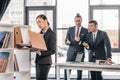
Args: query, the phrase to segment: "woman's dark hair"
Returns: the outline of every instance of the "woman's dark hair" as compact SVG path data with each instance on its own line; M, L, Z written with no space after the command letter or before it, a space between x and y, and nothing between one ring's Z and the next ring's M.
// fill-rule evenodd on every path
M93 24L98 25L97 21L95 20L90 20L89 23L95 23Z
M41 18L44 20L48 20L46 16L43 14L41 14L37 16L36 19ZM47 21L48 22L48 26L49 26L49 22Z

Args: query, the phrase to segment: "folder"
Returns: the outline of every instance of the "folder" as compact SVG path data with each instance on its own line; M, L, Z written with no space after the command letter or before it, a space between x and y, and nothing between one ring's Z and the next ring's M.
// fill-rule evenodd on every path
M15 53L14 55L14 71L19 71L19 68L17 58Z
M8 33L7 33L4 39L3 43L2 48L8 48L9 43L11 34L10 32Z
M42 51L46 51L47 49L44 39L43 34L36 33L29 30L28 31L30 37L30 41L33 49L40 49Z
M15 27L14 30L14 38L15 36L14 40L15 44L14 42L14 47L18 47L16 46L20 44L24 41L22 41L22 37L20 27Z
M9 52L0 52L0 65L1 63L0 69L0 73L3 72L7 71L6 70L6 69L8 62L9 54L10 56Z
M6 33L9 33L7 32L0 32L0 41L2 41L6 35Z
M6 35L10 32L4 31L2 32L0 32L0 48L2 48L2 47L4 44L3 45Z

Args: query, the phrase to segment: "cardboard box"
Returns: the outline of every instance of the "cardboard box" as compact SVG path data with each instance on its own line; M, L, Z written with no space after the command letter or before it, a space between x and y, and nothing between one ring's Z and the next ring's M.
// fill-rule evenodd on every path
M44 39L43 34L38 34L40 33L33 32L29 30L28 30L31 44L33 49L40 49L42 51L46 51L47 49Z

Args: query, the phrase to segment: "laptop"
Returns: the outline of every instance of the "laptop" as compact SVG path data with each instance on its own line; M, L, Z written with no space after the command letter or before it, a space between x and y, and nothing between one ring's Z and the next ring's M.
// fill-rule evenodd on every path
M82 52L77 52L77 53L76 57L75 62L79 62L79 64L82 60L83 54Z

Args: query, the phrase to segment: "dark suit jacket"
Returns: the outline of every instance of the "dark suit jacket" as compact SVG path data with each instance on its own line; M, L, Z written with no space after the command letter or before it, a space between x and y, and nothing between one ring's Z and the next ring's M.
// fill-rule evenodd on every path
M56 51L56 34L49 28L45 34L44 35L44 39L47 47L47 51L41 51L41 55L39 56L37 53L36 58L36 63L41 64L52 64L52 62L51 55L55 53Z
M74 61L76 57L77 54L75 53L79 52L83 52L84 54L84 48L82 44L82 42L84 42L85 41L85 37L88 32L88 30L83 27L81 28L80 35L79 33L81 44L80 42L76 42L75 39L75 26L71 27L68 29L65 41L66 45L67 43L66 44L67 39L71 41L71 45L70 43L67 53L67 61Z
M90 52L89 57L89 61L91 61L93 52L95 52L95 58L98 59L102 60L106 60L106 58L111 58L111 46L107 33L103 31L99 30L98 30L96 38L96 40L93 44L92 37L92 32L88 33L89 34L85 37L87 37L86 40L86 41L89 45L89 51L90 49L89 54Z

